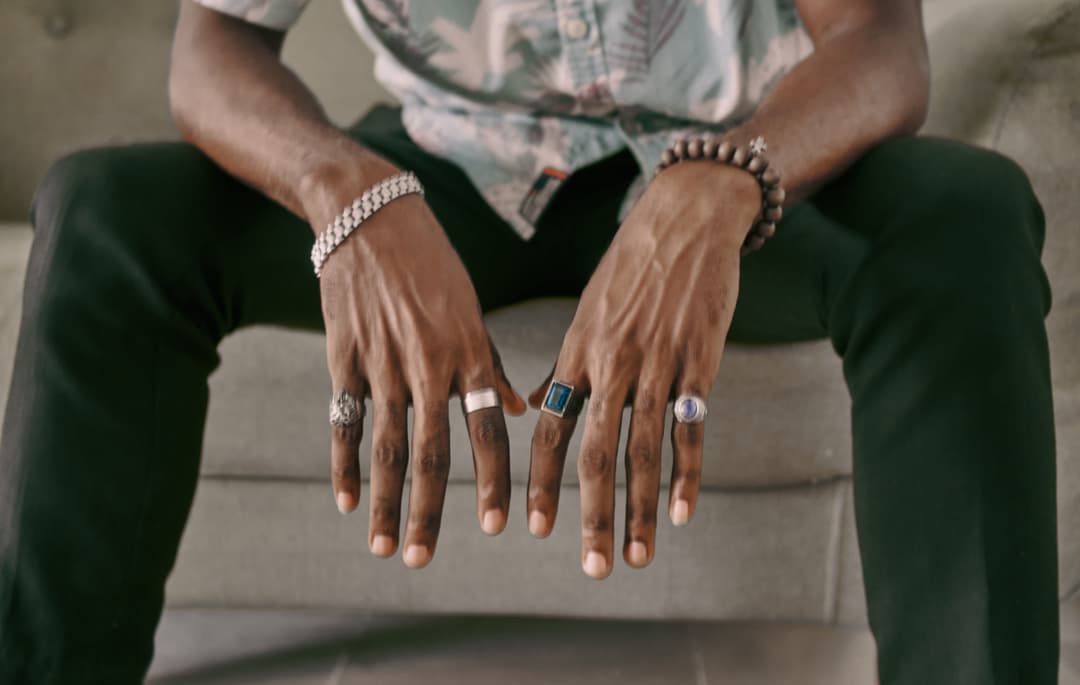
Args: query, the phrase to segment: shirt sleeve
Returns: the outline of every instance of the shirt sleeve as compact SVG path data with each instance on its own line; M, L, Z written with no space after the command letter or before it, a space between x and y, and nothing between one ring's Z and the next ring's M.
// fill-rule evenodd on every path
M198 4L263 27L278 30L287 30L298 18L309 0L195 0Z

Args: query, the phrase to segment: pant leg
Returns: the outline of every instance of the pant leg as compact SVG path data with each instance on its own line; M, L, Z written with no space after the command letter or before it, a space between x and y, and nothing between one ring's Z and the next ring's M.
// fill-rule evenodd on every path
M161 611L165 579L171 569L196 485L207 398L207 378L218 362L216 347L222 337L239 326L257 323L320 329L319 291L307 257L314 237L302 221L231 179L191 146L163 144L81 152L56 164L40 187L35 204L35 233L24 294L24 308L0 452L0 682L21 684L140 683L151 659L154 630ZM481 299L489 306L504 301L502 276L515 276L511 264L484 271L486 265L513 261L519 240L486 206L457 169L423 154L384 117L360 126L356 134L391 159L416 171L427 187L427 198L466 264L472 267Z
M1050 305L1049 285L1040 262L1044 228L1042 211L1024 174L1014 163L994 153L942 140L908 139L882 145L817 200L819 209L868 237L871 248L832 303L828 324L852 397L855 509L871 626L877 639L881 685L981 683L999 685L1055 685L1058 665L1058 599L1054 425L1048 349L1044 321Z
M1051 389L1044 319L1051 301L1040 259L1044 219L1027 179L1015 164L996 154L957 143L921 138L892 141L879 147L811 201L793 210L764 250L745 259L732 338L757 341L781 341L829 336L840 354L852 399L855 507L870 624L877 640L881 685L984 684L1055 684L1058 660L1055 452Z

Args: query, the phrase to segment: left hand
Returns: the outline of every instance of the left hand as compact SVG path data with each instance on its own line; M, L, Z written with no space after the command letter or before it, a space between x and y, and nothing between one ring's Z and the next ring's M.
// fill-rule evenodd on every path
M645 567L653 558L660 479L660 455L666 408L671 398L685 392L707 398L717 372L737 299L741 244L762 204L757 181L744 171L708 162L681 162L655 177L616 235L584 291L558 357L553 377L589 395L587 419L578 465L581 498L582 564L587 575L604 579L612 570L616 457L624 406L633 405L626 455L627 494L623 557L631 567ZM527 506L531 533L543 537L550 533L555 519L567 446L577 419L542 413L534 431ZM668 512L676 526L685 524L693 513L699 489L704 425L673 422L674 463ZM530 395L531 405L539 409L549 387L547 382Z

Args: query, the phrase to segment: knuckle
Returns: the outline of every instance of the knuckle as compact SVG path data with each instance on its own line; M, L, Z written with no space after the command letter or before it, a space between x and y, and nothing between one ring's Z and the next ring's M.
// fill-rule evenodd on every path
M588 536L598 537L608 533L611 529L611 517L605 514L595 513L586 515L583 519L582 524L583 532Z
M528 496L529 505L536 506L550 503L557 500L559 493L557 484L553 485L549 483L533 483L529 485Z
M656 395L652 392L639 392L635 398L634 407L634 411L643 414L654 414L657 410L659 404L657 400Z
M359 468L354 464L334 464L331 470L333 479L336 481L351 481L359 478Z
M375 466L384 469L396 472L403 472L407 464L407 456L405 448L403 444L399 442L391 440L382 440L376 445L373 453Z
M395 401L383 401L373 407L377 416L377 420L390 430L401 431L405 429L407 421L407 407L403 402Z
M410 516L410 526L414 531L423 535L433 537L437 535L440 529L441 519L441 512L434 511L432 512L425 512Z
M400 513L400 503L388 497L381 496L373 499L371 506L371 511L372 519L382 525L388 525L397 521Z
M625 344L620 344L610 347L604 347L595 355L593 366L596 377L603 379L620 379L636 372L640 367L642 354L636 347Z
M653 506L640 505L632 507L628 513L628 527L635 530L648 529L654 528L656 524L657 518L656 508Z
M448 404L446 399L441 400L422 400L418 406L413 405L416 410L424 415L429 420L433 422L440 423L445 422L448 418Z
M448 475L450 463L449 455L444 449L426 449L421 451L416 463L416 468L421 475L434 478L441 480L445 480Z
M628 451L627 465L633 471L646 471L653 470L659 463L659 450L650 444L643 441L632 445Z
M607 476L611 470L613 463L611 455L608 451L602 448L594 446L587 446L582 450L579 462L579 476L583 479L599 479Z
M694 467L684 467L678 469L676 473L676 479L687 485L691 485L695 486L700 484L701 478L701 472L700 468Z

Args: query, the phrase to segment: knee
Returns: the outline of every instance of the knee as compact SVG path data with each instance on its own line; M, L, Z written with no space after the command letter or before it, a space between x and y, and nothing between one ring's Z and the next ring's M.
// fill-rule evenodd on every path
M1026 300L1045 310L1049 307L1049 288L1040 262L1045 229L1042 209L1025 172L1014 161L992 151L956 144L959 148L941 156L941 164L915 184L910 201L919 205L876 246L877 267L887 274L877 285L928 311L961 313L983 311L988 303Z
M80 151L64 157L52 165L37 188L32 206L33 242L27 277L27 302L33 306L35 323L47 334L70 335L70 326L78 326L105 316L106 302L131 301L136 291L142 296L157 297L167 273L161 274L161 267L169 262L154 257L155 226L138 207L152 179L141 179L142 170L131 165L132 155L124 148Z
M91 254L92 241L96 238L100 241L117 224L110 217L118 203L116 199L123 191L123 182L117 169L118 161L108 150L90 150L73 153L60 159L51 166L35 192L31 213L34 236L33 266L44 276L49 277L56 268L71 269L87 265L94 258ZM73 259L64 259L70 254L78 257Z

